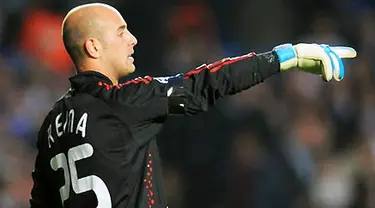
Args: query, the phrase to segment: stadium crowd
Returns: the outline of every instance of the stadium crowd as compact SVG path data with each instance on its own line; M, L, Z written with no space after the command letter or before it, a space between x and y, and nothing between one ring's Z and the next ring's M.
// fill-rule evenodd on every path
M375 207L375 40L375 4L370 0L230 0L175 0L144 1L126 0L102 1L111 4L120 10L138 41L135 51L136 74L123 80L145 75L162 76L188 71L204 63L208 63L225 57L242 55L251 51L264 52L281 43L312 42L347 45L356 48L359 57L347 64L344 81L326 83L316 76L295 72L278 75L249 90L223 100L210 111L194 117L171 117L158 139L163 159L166 189L171 208L220 208L224 207L285 208L366 208ZM35 146L36 136L42 120L53 104L69 87L68 77L75 72L62 44L60 29L63 16L71 8L88 0L13 0L2 2L0 6L0 125L0 208L27 207L32 184L31 175L36 152Z

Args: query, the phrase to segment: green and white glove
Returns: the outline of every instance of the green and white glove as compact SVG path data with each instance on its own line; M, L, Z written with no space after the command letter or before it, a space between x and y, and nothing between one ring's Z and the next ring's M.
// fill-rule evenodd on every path
M293 69L298 69L302 71L314 74L321 75L325 81L330 81L333 77L337 82L343 79L345 74L345 70L342 58L355 58L357 55L356 50L350 47L336 46L331 46L324 44L311 44L301 43L295 45L289 44L285 44L274 47L273 51L277 52L280 62L280 71L287 71Z

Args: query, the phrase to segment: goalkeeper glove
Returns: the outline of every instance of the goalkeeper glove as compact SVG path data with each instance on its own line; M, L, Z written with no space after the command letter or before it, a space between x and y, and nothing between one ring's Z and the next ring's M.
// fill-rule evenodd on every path
M342 58L355 58L357 54L353 48L349 47L333 47L328 45L322 44L311 44L301 43L296 45L289 44L285 44L274 47L273 51L277 53L280 63L280 70L285 71L296 68L309 73L321 75L325 81L329 81L333 78L337 81L343 80L345 72L343 63Z

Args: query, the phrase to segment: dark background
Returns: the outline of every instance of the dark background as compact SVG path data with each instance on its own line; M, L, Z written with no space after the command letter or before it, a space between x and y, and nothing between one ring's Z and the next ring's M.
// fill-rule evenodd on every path
M358 58L346 63L346 77L339 83L335 82L323 83L319 77L297 72L291 72L276 76L249 90L224 100L208 112L194 117L184 118L171 118L158 138L162 154L166 188L170 208L200 207L209 208L236 207L267 208L335 208L374 207L375 105L374 81L375 19L374 1L368 0L198 0L162 0L156 1L114 0L101 2L109 3L119 9L127 22L130 30L138 39L135 56L137 71L133 76L163 76L188 71L202 64L218 60L224 57L242 55L251 51L264 52L281 43L315 42L336 45L348 45L357 48ZM73 7L91 1L79 0L1 0L0 9L0 143L0 208L27 207L32 180L30 176L36 152L35 145L36 133L46 113L69 86L68 79L74 72L61 42L60 29L63 16Z

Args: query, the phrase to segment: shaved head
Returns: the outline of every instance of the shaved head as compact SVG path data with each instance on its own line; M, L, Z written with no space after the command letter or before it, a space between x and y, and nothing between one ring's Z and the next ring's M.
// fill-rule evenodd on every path
M100 3L90 3L92 4L87 4L76 7L69 11L65 17L62 26L62 35L64 44L67 51L75 65L79 64L82 58L84 58L86 54L85 51L84 42L89 38L95 38L101 41L101 43L105 45L102 35L101 29L105 23L103 20L105 13L109 11L112 12L119 13L116 9L108 5Z
M116 9L108 5L100 3L91 3L78 6L70 10L65 17L62 26L62 36L65 47L73 62L78 72L85 71L96 71L105 75L111 79L115 84L119 78L135 71L134 59L132 55L134 52L134 47L137 43L136 39L130 32L124 19Z

